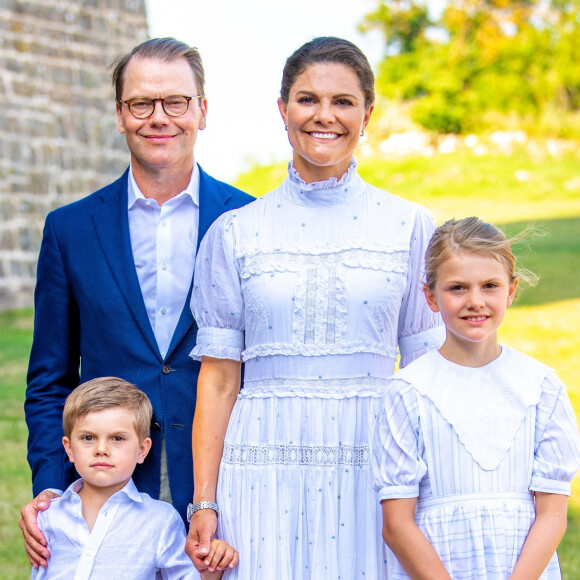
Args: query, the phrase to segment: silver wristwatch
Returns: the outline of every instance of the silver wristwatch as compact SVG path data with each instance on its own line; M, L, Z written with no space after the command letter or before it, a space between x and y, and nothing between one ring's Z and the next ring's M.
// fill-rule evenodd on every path
M189 522L193 514L197 511L204 509L211 509L215 511L216 515L219 515L219 508L217 503L209 501L202 501L198 502L189 504L187 510L187 521Z

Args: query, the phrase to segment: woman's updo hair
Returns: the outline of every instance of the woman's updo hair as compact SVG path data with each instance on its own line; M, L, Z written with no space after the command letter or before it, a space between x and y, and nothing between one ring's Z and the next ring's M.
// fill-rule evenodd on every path
M374 104L375 99L374 82L374 75L367 58L357 46L349 41L335 37L318 37L300 47L288 58L284 67L280 94L283 102L287 105L289 98L289 93L297 78L308 66L318 63L338 63L349 67L354 71L358 78L360 86L365 98L365 108L367 109Z
M508 239L499 228L476 217L470 217L459 220L450 219L436 229L426 250L425 261L426 286L433 291L436 285L438 272L442 264L452 256L463 252L468 253L485 254L494 257L504 265L510 282L513 282L516 278L530 286L534 286L538 279L536 275L529 271L516 267L516 259L511 247L515 243L520 242L533 232L530 228Z

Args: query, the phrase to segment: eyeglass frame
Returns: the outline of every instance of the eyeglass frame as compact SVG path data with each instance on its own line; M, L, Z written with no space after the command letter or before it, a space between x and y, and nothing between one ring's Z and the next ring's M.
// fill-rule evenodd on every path
M164 98L158 98L152 99L145 97L137 97L126 100L118 99L119 105L125 104L131 115L135 118L141 120L150 118L155 112L155 108L156 102L160 101L165 114L173 118L178 118L186 114L189 109L190 101L194 99L203 98L203 95L195 95L191 96L183 95L170 95ZM187 101L187 106L184 112L178 115L170 113L165 109L165 100L176 97L185 98ZM153 106L151 113L145 116L136 116L131 109L131 102L139 99L150 101Z

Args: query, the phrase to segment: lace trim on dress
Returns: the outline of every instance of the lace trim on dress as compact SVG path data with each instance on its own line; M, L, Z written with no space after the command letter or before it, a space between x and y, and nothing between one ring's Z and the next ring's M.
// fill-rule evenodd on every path
M356 446L341 445L337 446L309 446L287 445L270 445L258 446L233 444L225 443L221 463L239 465L263 465L306 466L312 466L331 467L335 466L364 467L368 466L371 461L368 445Z
M237 398L264 398L276 396L292 396L341 399L352 397L381 397L388 380L378 377L364 376L362 377L318 379L277 378L273 379L261 379L244 382L244 387Z
M241 361L242 353L242 348L230 347L218 345L198 344L191 350L190 357L195 360L201 361L203 356L208 356L214 358L235 360L236 361Z
M409 256L409 249L404 247L380 248L326 248L318 252L314 251L306 253L303 248L286 246L284 250L269 248L263 248L259 251L254 248L242 248L239 253L239 263L240 275L243 279L247 279L254 275L277 272L295 272L310 266L338 264L353 268L366 268L378 271L405 273L407 269Z
M243 354L243 362L259 356L284 355L318 356L362 353L369 353L376 354L393 359L397 357L397 348L388 345L374 342L354 341L346 342L326 344L298 344L278 343L262 344L256 345L245 350Z
M348 169L339 181L335 176L323 181L306 184L294 167L291 161L288 164L288 175L291 182L297 185L304 190L326 190L344 186L356 174L357 162L353 156Z
M246 293L245 300L245 318L247 327L252 328L256 331L262 330L268 326L269 322L269 315L265 299L255 292L250 291Z
M374 307L372 315L374 320L377 325L379 332L388 332L390 329L397 328L400 305L401 301L399 297L391 293L385 295L381 302L376 306Z
M346 334L347 296L344 280L345 276L345 267L332 262L323 262L316 265L313 264L304 268L303 275L299 276L295 288L292 337L293 343L302 344L331 344L344 341Z

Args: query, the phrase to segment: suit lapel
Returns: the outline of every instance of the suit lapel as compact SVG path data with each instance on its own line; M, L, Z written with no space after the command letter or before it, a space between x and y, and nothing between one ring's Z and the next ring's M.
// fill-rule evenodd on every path
M211 225L226 209L226 205L231 198L231 195L220 197L215 180L209 176L198 165L199 171L199 216L197 250L203 237ZM192 279L186 301L169 347L167 356L169 356L178 345L190 329L195 323L191 310L190 305L193 283Z
M159 349L148 317L134 264L130 238L127 207L128 201L128 169L121 178L114 183L101 195L102 205L94 211L92 217L99 243L109 266L113 277L126 303L127 307L133 316L146 341L160 359Z
M198 165L200 177L200 190L199 194L200 206L200 210L197 249L211 224L226 210L232 196L228 189L207 174Z

